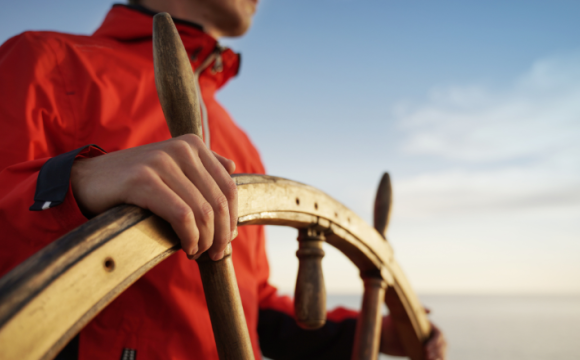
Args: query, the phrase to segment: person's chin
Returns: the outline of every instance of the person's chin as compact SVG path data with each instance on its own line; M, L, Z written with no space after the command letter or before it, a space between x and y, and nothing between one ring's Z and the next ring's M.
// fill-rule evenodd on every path
M235 37L244 35L249 29L252 23L252 16L241 16L236 19L228 22L227 31L224 31L224 36L231 37Z
M244 35L249 29L251 25L251 20L245 23L241 24L240 25L240 26L232 30L228 36L232 37L236 37Z

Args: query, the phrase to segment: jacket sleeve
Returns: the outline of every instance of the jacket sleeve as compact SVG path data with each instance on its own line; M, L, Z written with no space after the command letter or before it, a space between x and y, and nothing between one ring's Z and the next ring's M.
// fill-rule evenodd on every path
M314 359L342 359L349 360L351 356L358 313L354 311L340 307L328 312L326 324L319 330L304 330L297 325L294 318L293 299L287 296L280 296L277 292L276 288L268 283L269 269L265 248L265 242L261 241L259 250L260 262L260 272L258 333L260 341L260 347L264 356L279 360L286 360L299 359L303 360Z
M37 191L37 180L41 169L49 159L79 147L75 142L75 124L66 103L66 91L56 57L50 46L37 35L30 33L24 33L9 40L0 47L0 227L0 276L4 274L52 241L85 222L86 218L81 213L73 196L69 185L65 183L63 201L58 207L48 207L42 211L30 211ZM94 148L87 148L75 156L97 156L103 152Z

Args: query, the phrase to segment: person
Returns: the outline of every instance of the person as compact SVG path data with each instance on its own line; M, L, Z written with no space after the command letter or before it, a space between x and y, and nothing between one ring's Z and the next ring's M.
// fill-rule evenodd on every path
M94 216L121 203L133 204L150 210L169 222L180 238L183 251L175 254L147 273L92 320L59 356L83 359L99 359L137 356L138 360L199 358L218 359L197 266L193 260L206 251L213 260L221 259L225 248L236 232L237 212L237 192L230 175L235 172L265 173L259 155L250 140L215 99L215 92L239 72L239 56L216 41L223 36L241 36L248 30L257 6L257 0L141 0L125 5L114 5L97 31L91 37L49 32L26 32L10 39L0 48L0 124L0 225L4 235L0 243L0 274L4 274L35 252ZM309 332L299 329L293 320L292 299L278 295L268 281L268 267L262 226L244 226L232 244L234 265L254 353L280 359L329 359L350 358L357 313L341 308L329 312L327 324L320 330ZM152 15L164 11L172 15L192 64L201 93L204 140L188 134L171 140L156 94L152 58ZM395 355L405 355L389 316L383 319L381 351ZM444 359L446 343L442 333L436 328L425 348L428 359Z

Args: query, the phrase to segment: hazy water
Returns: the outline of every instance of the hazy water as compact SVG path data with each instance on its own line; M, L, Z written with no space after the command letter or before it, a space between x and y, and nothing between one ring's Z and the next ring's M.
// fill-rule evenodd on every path
M425 296L421 297L424 304L433 310L431 320L444 329L449 341L449 358L453 360L516 359L539 360L557 359L562 360L580 360L580 296L488 296Z
M522 295L427 295L420 297L424 304L432 310L430 317L445 333L449 344L449 360L512 360L516 359L537 360L580 360L580 295L554 296ZM328 295L328 307L332 308L339 305L355 308L360 308L360 297L349 295ZM381 355L381 360L400 359Z

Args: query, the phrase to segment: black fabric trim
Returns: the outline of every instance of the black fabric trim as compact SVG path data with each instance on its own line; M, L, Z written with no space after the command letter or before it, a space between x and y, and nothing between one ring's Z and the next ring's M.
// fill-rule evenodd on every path
M264 356L278 360L314 360L339 359L350 360L353 346L357 319L349 319L339 322L328 321L320 330L305 330L299 327L292 316L275 310L268 309L259 311L258 332L261 350Z
M125 4L115 3L117 4L113 4L113 7L125 7L129 9L137 11L147 15L153 16L158 13L154 11L141 5ZM199 24L189 21L177 18L172 17L173 22L193 27L199 30L204 31L203 27Z
M64 201L69 188L71 170L75 159L78 154L85 149L92 146L104 151L104 150L94 144L90 144L77 149L54 157L48 160L41 168L38 176L34 200L34 204L28 209L31 211L41 211L59 205Z
M79 346L79 335L77 334L65 347L58 354L54 359L55 360L78 360Z
M135 349L125 348L124 348L122 353L121 356L120 360L136 360L136 355L137 351Z

